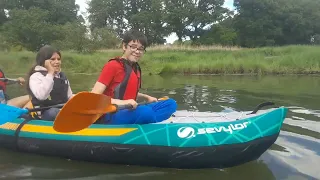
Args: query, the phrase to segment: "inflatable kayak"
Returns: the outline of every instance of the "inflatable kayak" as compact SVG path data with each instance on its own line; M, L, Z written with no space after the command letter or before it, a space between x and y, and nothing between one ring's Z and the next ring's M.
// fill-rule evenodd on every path
M53 129L53 122L40 120L28 120L21 118L15 118L5 122L4 121L7 112L2 110L0 117L0 147L23 152L34 153L42 155L53 156L75 160L90 161L112 164L118 164L148 166L172 168L224 168L239 165L256 159L262 155L277 139L288 109L284 107L278 107L251 113L247 112L213 113L206 113L182 111L178 111L174 117L160 123L139 125L138 124L122 125L115 125L93 124L88 128L76 132L66 133L62 133L58 132Z

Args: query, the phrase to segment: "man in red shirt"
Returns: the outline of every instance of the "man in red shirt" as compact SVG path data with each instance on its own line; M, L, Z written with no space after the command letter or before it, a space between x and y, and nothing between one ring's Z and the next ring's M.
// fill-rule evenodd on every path
M124 34L122 43L123 55L120 57L116 57L111 59L105 64L99 77L92 90L93 93L104 94L112 97L111 104L124 105L130 104L134 108L129 110L130 109L121 110L115 113L107 114L103 117L104 123L113 124L142 124L160 122L169 118L177 109L177 103L172 99L158 101L157 98L139 92L141 85L141 71L138 62L145 52L147 45L147 39L144 34L136 30L132 30ZM136 101L137 98L145 98L151 104L136 106L138 105Z

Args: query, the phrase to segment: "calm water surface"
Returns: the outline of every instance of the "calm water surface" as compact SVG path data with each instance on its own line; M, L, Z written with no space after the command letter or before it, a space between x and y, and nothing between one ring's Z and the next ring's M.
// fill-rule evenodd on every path
M320 77L314 76L271 76L261 77L239 76L171 76L166 77L154 76L143 76L143 91L158 97L167 95L173 98L178 102L179 110L185 110L205 112L238 111L244 111L251 110L258 104L265 101L273 101L279 106L285 106L289 108L289 112L283 126L279 137L273 146L256 161L228 169L216 169L184 170L131 166L111 165L74 161L21 153L16 153L5 150L0 150L0 179L67 179L78 180L87 179L91 180L106 179L115 180L140 179L182 179L186 180L197 179L263 179L267 180L280 179L294 179L299 180L308 179L320 179ZM68 74L74 93L84 90L90 90L98 75ZM25 91L17 85L12 85L9 89L9 96L24 95ZM18 75L10 75L15 78Z

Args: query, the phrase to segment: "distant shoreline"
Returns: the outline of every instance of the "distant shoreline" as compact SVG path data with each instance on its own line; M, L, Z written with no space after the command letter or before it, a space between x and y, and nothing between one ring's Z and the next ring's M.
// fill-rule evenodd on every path
M142 69L143 74L175 74L198 75L238 75L287 74L305 75L308 74L320 74L320 46L295 45L290 46L255 48L251 49L232 47L208 46L197 47L175 46L158 46L148 48L146 53L139 63ZM112 57L121 55L122 50L101 50L91 54L81 54L70 51L62 51L63 69L65 71L77 73L99 73L106 62ZM2 52L0 56L0 67L5 73L18 74L26 74L34 61L35 53L26 51L13 51L11 52Z

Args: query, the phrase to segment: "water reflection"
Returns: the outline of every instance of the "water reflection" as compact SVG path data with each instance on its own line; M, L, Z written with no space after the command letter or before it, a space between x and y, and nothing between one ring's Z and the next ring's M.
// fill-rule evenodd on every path
M276 157L278 161L282 161L287 167L290 167L301 173L309 176L317 180L320 176L319 168L320 158L320 143L319 139L317 139L306 136L293 133L282 131L280 136L276 142L279 145L285 147L286 152L280 151L269 151L269 154Z
M4 151L1 151L1 158L0 179L81 179L115 179L124 180L129 178L132 179L147 180L151 178L155 180L168 178L173 179L182 179L186 180L199 179L212 179L216 178L229 179L264 179L266 180L275 179L275 177L263 159L236 167L220 170L222 169L211 169L189 170L170 169L160 168L152 168L133 166L123 166L99 164L84 162L70 161L53 158L44 157ZM15 158L11 158L14 154ZM255 172L251 170L255 168Z

